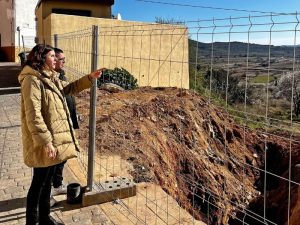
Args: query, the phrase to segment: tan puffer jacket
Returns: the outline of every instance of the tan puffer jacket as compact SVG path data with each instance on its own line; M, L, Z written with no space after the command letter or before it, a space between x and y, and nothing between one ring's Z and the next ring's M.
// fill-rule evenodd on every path
M80 149L78 142L76 139L67 105L66 106L65 94L73 95L87 88L91 87L92 83L88 75L83 77L76 81L71 83L58 80L58 73L49 71L47 72L40 73L28 66L25 66L21 72L18 78L21 85L21 110L22 132L23 151L24 163L30 167L46 167L60 163L65 160L76 156L76 154ZM53 146L59 151L55 160L48 158L43 148L43 147L50 142L52 142Z

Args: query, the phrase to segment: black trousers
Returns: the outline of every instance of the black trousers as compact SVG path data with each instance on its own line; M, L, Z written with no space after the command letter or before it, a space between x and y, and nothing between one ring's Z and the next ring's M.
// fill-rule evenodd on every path
M26 218L26 225L36 224L39 220L44 219L49 217L50 213L50 202L51 184L53 175L55 171L56 165L48 167L42 168L33 168L33 176L30 188L29 189L27 197Z
M66 162L66 161L56 165L55 171L53 177L52 183L54 188L57 188L62 185L63 177L63 172L64 166Z

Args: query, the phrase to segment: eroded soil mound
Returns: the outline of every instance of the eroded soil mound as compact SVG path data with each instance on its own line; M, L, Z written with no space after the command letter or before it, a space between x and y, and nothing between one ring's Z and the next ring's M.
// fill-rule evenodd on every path
M284 138L274 135L251 131L236 123L228 114L191 91L174 88L141 88L136 90L114 93L98 90L97 109L97 150L104 154L118 154L132 163L134 170L130 171L136 182L157 182L186 209L197 218L212 224L240 224L243 219L251 224L263 224L264 212L264 204L267 209L265 217L278 224L284 224L287 220L288 193L291 189L291 202L290 215L297 206L298 185L292 184L273 175L282 176L289 179L289 163L292 167L300 162L299 150L300 146L295 137ZM81 93L78 99L78 106L83 118L88 118L89 98L89 91ZM81 143L86 145L88 136L88 120L84 119L79 132ZM264 174L265 165L270 174ZM247 216L243 215L246 209L250 210ZM274 218L274 213L282 216Z

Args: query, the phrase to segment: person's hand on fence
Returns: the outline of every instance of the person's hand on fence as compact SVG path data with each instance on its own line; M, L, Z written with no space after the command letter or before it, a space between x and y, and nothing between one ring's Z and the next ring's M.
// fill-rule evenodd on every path
M52 144L53 143L48 143L48 144L44 146L44 150L49 158L51 159L55 159L57 154L57 151Z
M99 69L95 71L94 71L89 75L91 79L97 78L101 77L102 73L106 70L106 68L102 68L100 69Z

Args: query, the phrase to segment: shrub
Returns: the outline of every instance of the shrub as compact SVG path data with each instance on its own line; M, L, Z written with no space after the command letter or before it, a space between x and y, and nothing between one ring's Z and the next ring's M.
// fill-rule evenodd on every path
M137 80L133 75L129 73L126 69L122 68L117 68L117 67L114 69L108 69L105 71L104 72L100 78L98 78L98 87L99 87L104 83L112 83L117 85L127 90L131 90L136 88L138 87Z

